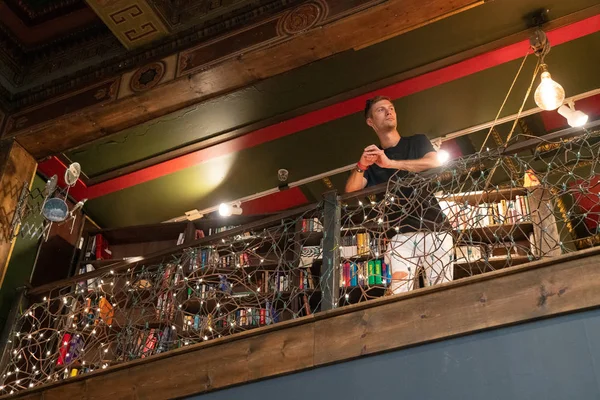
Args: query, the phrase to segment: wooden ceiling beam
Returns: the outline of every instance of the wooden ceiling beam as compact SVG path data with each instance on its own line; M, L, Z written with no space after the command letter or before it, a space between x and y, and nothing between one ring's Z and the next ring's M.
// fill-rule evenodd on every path
M449 2L445 0L408 0L372 1L313 0L247 29L228 44L234 49L220 56L214 52L229 50L223 47L233 35L183 51L163 63L167 71L161 81L151 89L138 91L135 95L130 88L133 71L43 104L21 111L10 117L4 130L3 138L13 137L38 160L76 147L213 97L221 95L343 51L367 45L372 42L408 31L483 3L479 0L457 0ZM257 43L251 41L268 35L268 29L276 32L271 39ZM307 17L308 26L294 25L298 15ZM249 42L245 48L234 48L244 38ZM177 71L169 71L169 66ZM376 3L382 3L366 9Z

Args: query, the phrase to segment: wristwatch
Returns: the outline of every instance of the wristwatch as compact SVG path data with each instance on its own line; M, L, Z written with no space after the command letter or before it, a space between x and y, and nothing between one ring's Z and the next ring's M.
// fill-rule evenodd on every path
M363 169L361 168L360 164L357 163L356 167L356 171L359 173L364 173L366 169L367 168Z

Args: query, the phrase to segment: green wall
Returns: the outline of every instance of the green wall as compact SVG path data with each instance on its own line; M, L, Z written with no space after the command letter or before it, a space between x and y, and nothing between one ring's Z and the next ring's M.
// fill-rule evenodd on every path
M19 236L16 241L8 267L4 280L0 289L0 326L4 327L12 304L16 297L17 293L17 288L21 287L29 283L34 264L38 246L39 240L28 238L23 238ZM45 184L44 180L36 175L33 183L32 190L37 188L43 189ZM37 215L30 220L31 223L41 223L42 219L41 215Z

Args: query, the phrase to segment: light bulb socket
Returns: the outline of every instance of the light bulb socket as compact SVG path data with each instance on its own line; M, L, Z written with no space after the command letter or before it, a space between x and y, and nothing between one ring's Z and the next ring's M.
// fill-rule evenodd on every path
M575 109L573 101L572 101L567 104L563 105L557 109L558 113L566 119L568 124L572 127L581 127L587 123L588 119L588 115L580 111Z

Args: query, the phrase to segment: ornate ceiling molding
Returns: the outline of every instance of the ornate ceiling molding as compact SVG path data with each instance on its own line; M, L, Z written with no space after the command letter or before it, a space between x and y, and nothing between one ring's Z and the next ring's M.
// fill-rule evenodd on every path
M146 45L166 37L169 33L168 29L146 0L86 0L88 4L104 22L119 40L128 50Z
M260 20L284 9L291 4L298 4L302 0L264 0L259 2L254 1L252 8L244 7L235 9L242 14L231 14L229 19L222 19L223 15L215 20L209 20L205 24L185 30L155 44L125 54L122 48L105 27L100 25L100 31L86 36L76 33L64 41L49 44L43 47L43 53L34 53L16 62L10 60L10 55L6 55L2 58L3 36L0 30L0 73L12 82L16 89L4 88L4 97L0 86L0 102L9 103L12 110L20 109L96 82L100 79L122 74L132 68L141 67L151 61L160 59L201 42L218 36L224 32L238 29L252 21ZM98 62L93 66L78 69L77 65L82 65L92 57L99 58ZM54 71L72 71L48 81L42 81ZM30 83L28 88L18 89L25 82ZM8 65L15 65L19 67L9 71ZM60 52L55 51L56 47L62 48ZM38 80L39 84L31 85Z
M5 0L3 1L10 10L18 16L21 21L28 26L32 26L60 17L78 10L86 8L85 0L59 0L37 1L32 3L30 0Z

